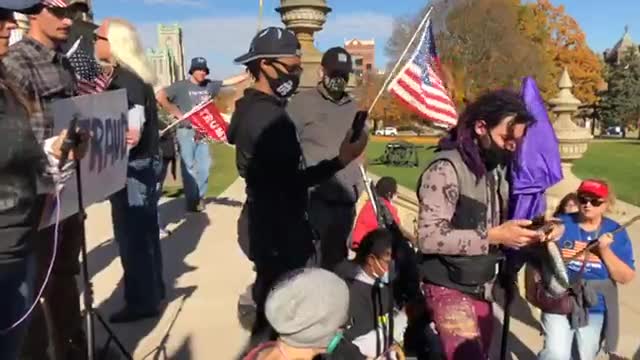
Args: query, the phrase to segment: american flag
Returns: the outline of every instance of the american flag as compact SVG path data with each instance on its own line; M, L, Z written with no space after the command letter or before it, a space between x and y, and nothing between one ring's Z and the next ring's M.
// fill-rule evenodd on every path
M77 76L78 95L83 95L96 94L106 90L111 82L112 78L104 74L100 66L93 57L88 54L81 48L77 48L69 58L69 60Z
M423 117L439 125L448 127L456 126L458 117L455 107L439 75L441 69L434 38L431 21L429 20L417 48L411 58L389 85L388 91L409 108Z

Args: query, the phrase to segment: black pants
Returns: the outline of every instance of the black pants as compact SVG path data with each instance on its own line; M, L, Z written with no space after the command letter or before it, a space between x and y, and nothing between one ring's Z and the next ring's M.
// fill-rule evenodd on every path
M337 265L344 261L348 255L348 244L356 214L355 204L328 202L323 199L312 196L310 200L309 213L310 221L319 238L320 244L320 256L322 268L333 271Z
M290 271L307 266L314 258L313 235L309 224L300 214L280 212L275 206L259 206L254 203L247 203L250 250L251 257L255 264L256 278L252 292L253 299L256 304L256 317L249 344L250 348L254 347L265 341L274 340L277 335L268 322L265 315L265 303L270 290L281 277Z

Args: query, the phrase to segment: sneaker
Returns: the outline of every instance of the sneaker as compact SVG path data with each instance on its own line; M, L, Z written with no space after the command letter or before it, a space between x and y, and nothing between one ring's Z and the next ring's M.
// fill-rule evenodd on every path
M196 210L197 212L201 212L205 211L206 207L206 205L204 199L201 199L198 204L197 203Z

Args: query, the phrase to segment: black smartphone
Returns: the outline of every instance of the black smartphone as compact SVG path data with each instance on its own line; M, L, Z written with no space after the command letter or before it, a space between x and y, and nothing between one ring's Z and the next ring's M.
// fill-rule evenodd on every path
M67 131L66 136L61 146L61 155L60 160L58 164L59 169L62 169L68 160L69 152L76 146L78 141L77 126L78 119L75 116L70 122Z
M352 135L350 141L352 143L357 141L361 133L364 128L368 115L368 111L358 111L355 115L352 124L351 128L352 130Z
M541 228L545 225L545 219L544 215L540 215L538 216L537 216L532 219L532 223L526 228L533 230L537 230Z

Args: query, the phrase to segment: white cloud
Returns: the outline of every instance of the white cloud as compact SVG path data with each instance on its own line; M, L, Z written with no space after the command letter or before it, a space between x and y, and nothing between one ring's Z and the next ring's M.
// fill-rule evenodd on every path
M213 77L223 77L236 74L242 71L241 67L233 65L233 59L247 51L251 40L257 31L257 20L255 16L212 16L185 20L180 22L183 32L186 62L185 66L188 66L191 58L197 56L203 56L207 58ZM355 13L351 14L330 15L324 30L316 34L316 45L321 49L342 45L345 39L354 38L375 39L378 47L383 48L388 37L391 33L392 17L387 15L376 13ZM156 23L137 24L146 47L157 47ZM264 17L263 26L283 26L278 16ZM172 1L170 0L145 0L149 1Z

